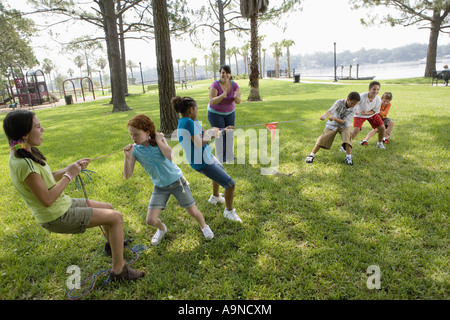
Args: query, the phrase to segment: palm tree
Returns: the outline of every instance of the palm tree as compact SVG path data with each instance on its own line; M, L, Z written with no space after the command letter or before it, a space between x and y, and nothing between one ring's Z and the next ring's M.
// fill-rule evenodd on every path
M231 65L231 56L233 55L232 50L232 48L228 48L227 50L226 48L226 56L228 59L228 65Z
M180 61L181 61L180 59L176 59L175 62L177 63L178 77L178 82L181 83L180 68Z
M107 64L107 60L105 58L101 57L97 59L96 63L98 67L102 70L102 74Z
M273 56L275 57L275 77L278 78L279 78L279 57L283 55L282 54L281 47L279 42L275 42L270 45L274 48Z
M105 78L104 74L104 70L107 64L107 60L105 58L101 57L100 57L96 60L96 64L101 70L100 78L102 89L102 93L104 94L103 88L103 84L102 75L103 73L103 78Z
M137 67L137 66L132 60L128 60L126 64L126 65L129 69L131 74L131 78L134 78L133 73L133 68Z
M290 56L289 47L295 44L296 43L292 40L287 40L283 39L281 42L281 47L285 47L287 52L286 54L287 62L288 78L290 78L291 77L290 72Z
M265 48L260 49L262 50L263 54L263 60L262 73L262 77L264 76L265 70L265 57L267 49Z
M79 55L75 57L74 62L76 66L80 69L80 77L82 77L82 69L81 69L84 65L84 60L82 56L80 55Z
M267 35L260 35L262 36L258 36L258 40L259 58L258 64L259 68L260 77L262 80L264 72L262 66L262 43L266 36Z
M182 61L183 63L184 79L185 83L187 83L186 68L187 70L187 60L184 60Z
M195 58L191 58L190 63L192 65L193 69L194 81L196 81L196 64L197 58L193 57Z
M71 68L70 67L67 71L67 72L70 76L70 78L72 78L74 73L74 70Z
M51 72L54 68L55 66L53 62L49 59L48 58L44 58L42 68L43 68L45 73L49 75L49 79L51 90L52 92L53 90L51 78Z
M251 47L251 56L250 77L249 75L251 89L249 95L248 100L254 101L261 100L259 92L259 85L258 54L259 43L258 36L258 18L259 14L267 11L268 1L263 1L241 0L240 6L242 15L247 18L250 18Z
M249 42L248 44L247 42L245 45L241 47L241 54L243 57L244 62L245 74L248 74L247 68L248 66L248 54L250 46Z
M235 58L236 70L236 75L238 75L239 74L238 69L238 62L237 55L241 53L239 53L239 48L235 47L233 47L232 50L233 53Z
M208 55L204 55L205 63L205 67L206 79L208 79Z
M217 44L213 44L211 47L211 52L209 56L210 66L213 71L214 79L215 81L217 78L217 72L220 66L220 53L218 52L218 48Z

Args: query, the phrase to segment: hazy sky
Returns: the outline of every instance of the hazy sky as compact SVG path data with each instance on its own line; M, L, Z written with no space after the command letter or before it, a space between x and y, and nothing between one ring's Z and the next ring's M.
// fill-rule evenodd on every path
M262 47L268 48L267 55L272 52L271 43L285 39L293 40L295 44L290 48L291 54L303 54L327 51L333 51L333 43L336 42L337 52L341 52L345 50L356 51L363 47L367 49L378 48L393 48L413 43L428 43L429 29L420 30L416 26L404 27L400 26L393 28L388 25L367 27L361 25L360 18L367 16L367 10L351 10L348 0L303 0L302 11L292 13L287 19L288 27L284 33L279 29L270 24L262 25L259 31L259 35L267 35ZM156 63L154 41L148 43L136 40L126 40L126 60L132 59L137 65L140 61L143 67L155 67ZM65 73L69 67L76 69L73 64L73 57L60 55L58 46L44 36L32 42L37 48L45 44L54 50L36 48L37 58L41 61L46 57L52 59L59 68L60 72ZM194 57L198 58L198 65L202 64L205 52L196 48L188 41L178 41L172 40L173 59L189 60ZM60 38L67 42L72 38L78 37L87 30L78 24L67 27L62 29ZM227 46L243 46L248 39L237 39L233 36L227 34ZM23 11L27 11L24 0L6 0L10 5ZM450 36L440 33L438 44L442 45L450 43ZM209 0L189 0L189 4L196 7L200 4L207 4ZM387 13L386 7L381 7L380 13ZM269 4L273 5L279 1L271 0Z

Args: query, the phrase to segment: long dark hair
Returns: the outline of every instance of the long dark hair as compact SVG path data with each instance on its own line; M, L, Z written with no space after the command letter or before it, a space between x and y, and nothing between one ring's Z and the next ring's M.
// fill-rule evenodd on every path
M22 141L22 137L28 134L32 130L34 113L26 110L17 110L9 113L4 119L3 124L3 128L6 135L9 141L10 146L14 141ZM28 158L44 166L46 158L36 147L31 147L31 152L21 148L14 151L14 155L19 158Z
M221 66L220 67L219 72L221 72L222 68L226 73L230 74L232 73L231 71L231 67L228 65L223 65ZM230 80L233 80L232 76L230 76Z

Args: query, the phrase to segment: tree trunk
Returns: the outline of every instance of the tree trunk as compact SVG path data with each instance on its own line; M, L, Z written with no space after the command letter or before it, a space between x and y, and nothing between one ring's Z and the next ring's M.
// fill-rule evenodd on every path
M152 3L154 24L155 42L157 62L158 84L159 92L160 114L160 131L166 135L171 135L178 125L178 115L171 105L171 100L176 94L174 78L172 55L169 27L167 8L167 4L166 0L153 0Z
M278 78L280 77L279 70L279 56L276 56L275 59L275 77Z
M432 77L436 70L436 65L437 45L441 22L440 14L440 10L434 10L433 16L433 20L431 22L431 26L427 54L427 58L424 77Z
M219 21L219 26L220 50L220 64L221 66L226 64L226 47L225 30L224 21L223 4L222 0L218 0L217 3L218 3Z
M112 99L113 108L112 112L118 112L131 110L126 103L122 80L122 70L120 62L120 51L115 12L114 4L114 0L102 0L98 3L104 18L103 22L107 47L107 52L110 68Z
M118 19L120 48L121 52L120 58L121 60L122 74L122 78L124 90L124 93L127 97L128 93L128 88L127 75L126 64L125 43L123 25L123 19L122 15L119 15ZM119 0L117 3L117 11L119 12L121 9L121 3Z
M291 72L290 63L290 56L289 47L287 47L287 66L288 76L286 77L291 78L291 74L290 70Z
M258 54L259 49L258 32L258 27L257 23L258 19L258 14L256 11L251 17L251 22L250 20L251 28L251 59L249 81L250 87L250 93L248 97L248 101L257 101L261 100L259 92L259 80L258 59L259 61Z

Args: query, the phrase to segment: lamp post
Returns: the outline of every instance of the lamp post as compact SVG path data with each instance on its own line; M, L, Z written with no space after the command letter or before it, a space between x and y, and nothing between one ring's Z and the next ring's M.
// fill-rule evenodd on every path
M101 72L99 69L98 73L99 72L100 81L102 90L102 95L104 95L104 92L102 80Z
M336 58L336 42L334 42L334 82L337 82L337 76L336 71L337 73Z

